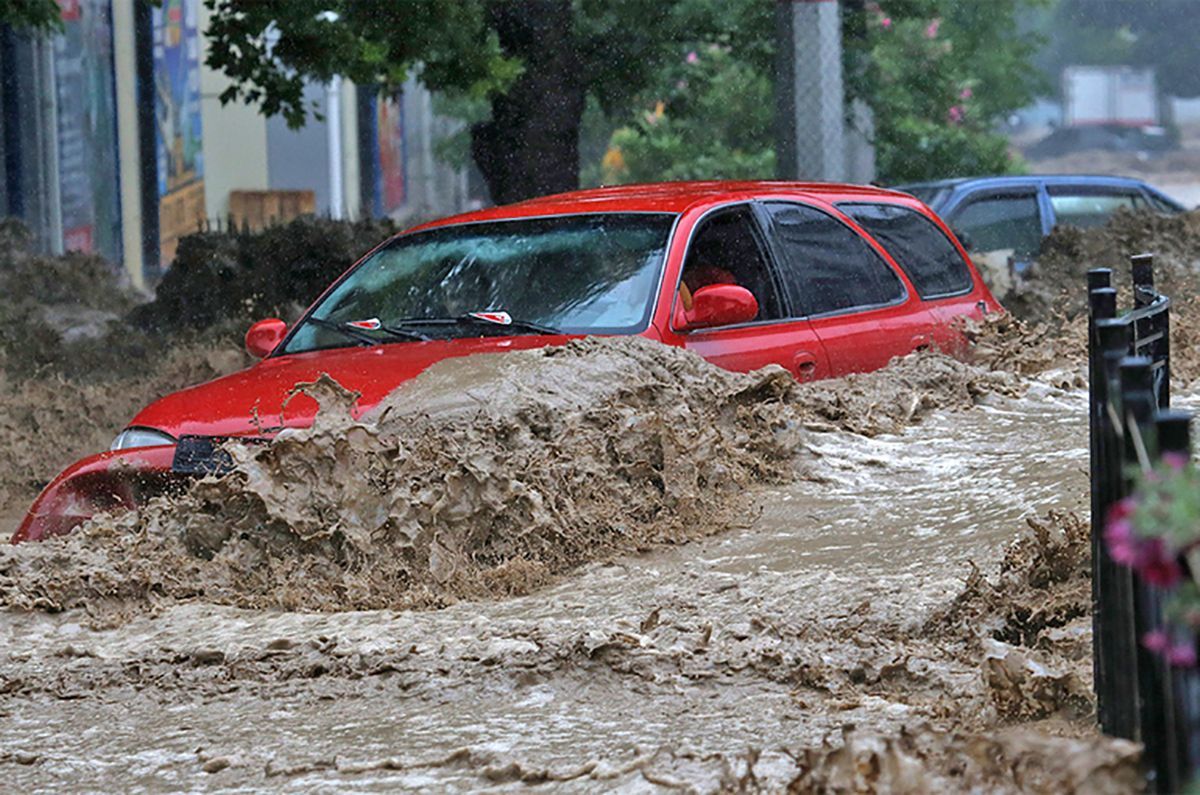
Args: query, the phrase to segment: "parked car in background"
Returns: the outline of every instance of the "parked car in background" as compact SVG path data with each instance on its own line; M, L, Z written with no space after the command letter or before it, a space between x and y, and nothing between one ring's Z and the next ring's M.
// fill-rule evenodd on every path
M1186 211L1183 206L1141 181L1122 177L1066 175L1022 175L955 179L895 186L923 201L939 214L976 258L997 254L1006 258L1010 253L1019 270L1037 254L1043 238L1058 224L1087 228L1102 225L1119 209L1142 210L1171 214Z
M585 335L638 335L692 351L719 366L740 372L778 364L802 381L882 368L893 358L923 349L964 350L966 343L955 321L1000 308L972 264L941 221L920 201L899 192L850 185L767 182L700 182L614 187L557 195L439 220L394 237L371 252L336 281L290 329L279 319L263 319L249 328L245 346L260 362L246 370L166 396L142 410L106 451L77 462L46 487L15 534L13 542L69 531L97 511L130 508L200 472L222 437L267 438L284 428L311 426L318 404L292 388L326 374L361 395L356 409L366 412L399 386L441 359L551 346Z

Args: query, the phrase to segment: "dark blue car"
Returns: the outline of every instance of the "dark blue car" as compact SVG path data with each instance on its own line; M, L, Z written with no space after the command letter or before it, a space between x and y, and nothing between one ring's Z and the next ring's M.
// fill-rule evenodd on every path
M1026 262L1039 250L1042 238L1057 224L1089 227L1102 225L1120 208L1168 213L1182 213L1186 208L1140 180L1107 176L1056 175L1023 175L954 179L894 186L919 198L941 216L973 253L1009 251L1018 263Z

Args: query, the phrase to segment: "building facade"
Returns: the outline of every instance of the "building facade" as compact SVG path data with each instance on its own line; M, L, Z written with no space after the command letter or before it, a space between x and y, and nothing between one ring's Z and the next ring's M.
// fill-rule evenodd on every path
M380 98L344 80L308 85L305 97L314 101L322 115L297 131L288 128L281 118L264 118L255 107L218 100L228 84L222 74L205 65L207 13L201 0L165 0L157 6L130 0L60 0L64 31L50 37L0 27L0 216L17 216L30 227L41 250L51 253L73 250L95 252L123 265L136 285L150 287L171 261L180 236L214 224L282 221L302 210L342 219L385 215L402 221L448 214L482 203L469 195L466 170L448 165L435 156L438 139L455 133L457 122L436 115L431 94L412 79L397 96Z

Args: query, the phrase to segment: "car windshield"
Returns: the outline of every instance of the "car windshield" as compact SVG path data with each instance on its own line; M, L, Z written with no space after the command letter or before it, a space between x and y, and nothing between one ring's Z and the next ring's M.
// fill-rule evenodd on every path
M447 226L401 237L372 254L339 283L298 327L283 350L287 353L413 338L413 334L442 338L521 333L616 334L641 332L647 326L675 216L656 213L574 215Z

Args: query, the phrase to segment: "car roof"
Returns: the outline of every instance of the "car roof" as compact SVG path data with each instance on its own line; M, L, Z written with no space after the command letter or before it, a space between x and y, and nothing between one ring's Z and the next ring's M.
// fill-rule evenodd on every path
M1124 187L1142 187L1147 186L1143 181L1135 178L1107 175L1083 174L1026 174L1024 175L1009 175L956 178L906 184L893 186L895 190L907 192L913 189L966 188L989 187L1007 187L1037 183L1052 185L1070 184L1075 185L1106 185Z
M551 215L610 212L656 212L677 214L697 205L782 194L829 202L885 197L911 199L902 192L878 187L836 183L794 182L773 180L741 181L729 180L649 183L603 187L549 195L511 204L456 215L417 226L412 231L439 226L493 220Z

